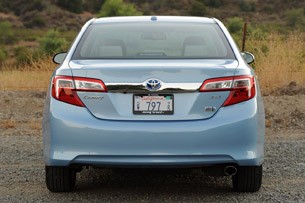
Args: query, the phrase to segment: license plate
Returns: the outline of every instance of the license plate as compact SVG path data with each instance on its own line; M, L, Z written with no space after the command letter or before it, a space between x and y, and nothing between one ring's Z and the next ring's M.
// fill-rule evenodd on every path
M143 115L172 115L174 112L174 96L169 94L165 95L153 94L137 94L133 96L133 112L134 114Z

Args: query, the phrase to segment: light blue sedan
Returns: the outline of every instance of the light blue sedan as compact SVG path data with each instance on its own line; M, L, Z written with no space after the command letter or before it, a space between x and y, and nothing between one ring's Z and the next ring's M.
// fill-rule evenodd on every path
M76 174L85 166L95 166L105 168L122 167L168 167L203 168L207 175L232 176L233 187L236 191L247 192L259 191L262 180L262 167L264 156L265 115L263 103L257 79L253 69L247 65L254 61L253 55L247 52L240 52L224 25L216 18L148 16L140 17L119 17L92 19L85 24L67 53L59 53L52 59L59 65L52 76L45 104L43 124L44 154L47 188L53 192L73 191L76 181Z

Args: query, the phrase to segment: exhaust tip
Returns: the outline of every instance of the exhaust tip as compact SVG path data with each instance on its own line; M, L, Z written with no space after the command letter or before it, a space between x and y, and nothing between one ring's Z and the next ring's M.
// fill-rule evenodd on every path
M234 166L226 166L224 169L224 171L225 175L230 176L235 175L237 172L237 168Z

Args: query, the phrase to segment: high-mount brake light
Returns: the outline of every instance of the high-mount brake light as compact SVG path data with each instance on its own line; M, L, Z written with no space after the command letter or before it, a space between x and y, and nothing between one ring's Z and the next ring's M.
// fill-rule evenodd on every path
M219 78L214 78L206 80L205 80L200 88L200 92L204 92L225 91L230 91L230 93L228 97L222 106L227 106L231 105L252 99L255 95L256 93L254 76L247 75L249 76L235 76Z
M77 77L67 76L56 76L53 78L52 85L52 97L60 101L68 103L74 105L83 107L85 106L78 96L77 91L103 92L107 92L107 89L105 85L101 80L90 78Z

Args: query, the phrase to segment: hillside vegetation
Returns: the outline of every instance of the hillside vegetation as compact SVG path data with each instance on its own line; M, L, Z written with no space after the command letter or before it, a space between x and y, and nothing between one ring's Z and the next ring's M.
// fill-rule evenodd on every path
M134 14L152 15L180 15L203 16L213 16L223 20L233 17L240 17L254 23L257 23L279 28L283 26L292 26L301 27L304 23L304 15L305 1L295 0L124 0L88 0L33 0L29 1L25 0L0 0L0 10L1 14L0 19L6 19L11 20L14 26L30 28L59 28L63 30L69 30L71 29L78 30L86 19L99 14L103 5L108 4L107 11L114 10L120 10L124 12L108 12L108 14L124 15L128 15L128 8L133 7L140 12ZM119 6L114 9L109 4Z
M0 88L18 88L14 83L15 79L10 78L11 71L15 71L14 76L20 74L20 80L31 80L31 83L24 81L24 85L19 85L21 89L28 87L46 87L49 76L55 66L50 62L50 58L54 53L67 50L70 44L83 24L89 19L94 17L137 15L179 15L216 17L225 23L240 47L242 32L244 22L248 22L246 49L254 53L257 60L254 66L261 79L262 87L267 90L271 89L278 85L285 85L291 81L295 81L302 84L305 79L305 33L305 1L293 0L176 0L55 0L34 0L30 1L22 0L0 0L0 79L8 81L5 86L0 86ZM43 82L35 83L36 78L45 78ZM23 76L29 74L27 78Z

